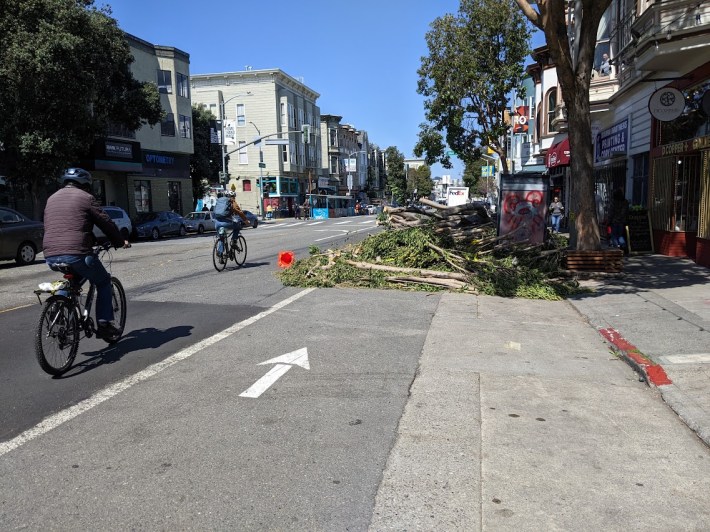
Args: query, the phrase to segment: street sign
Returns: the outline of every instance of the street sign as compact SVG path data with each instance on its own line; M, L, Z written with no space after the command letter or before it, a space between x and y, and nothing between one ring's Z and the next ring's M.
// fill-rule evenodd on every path
M257 164L259 165L259 168L266 168L266 163L261 162Z
M446 153L447 156L454 156L455 154L456 153L452 150L447 150Z
M283 146L289 145L289 139L282 139L277 138L273 139L266 139L264 144L268 146L273 145L285 145Z

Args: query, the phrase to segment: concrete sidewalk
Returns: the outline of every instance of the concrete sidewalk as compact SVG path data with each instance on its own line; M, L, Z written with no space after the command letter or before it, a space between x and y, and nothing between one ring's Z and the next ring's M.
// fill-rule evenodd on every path
M664 400L706 444L710 446L710 269L697 265L690 260L656 255L625 257L624 273L621 277L581 282L592 289L593 293L577 296L570 301L574 306L620 355L636 369L642 379L659 390Z

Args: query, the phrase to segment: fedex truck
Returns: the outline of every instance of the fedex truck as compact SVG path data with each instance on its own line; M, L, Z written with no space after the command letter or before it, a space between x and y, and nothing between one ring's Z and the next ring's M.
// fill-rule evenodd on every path
M447 192L446 203L449 207L453 206L462 205L468 203L469 197L469 187L448 187Z

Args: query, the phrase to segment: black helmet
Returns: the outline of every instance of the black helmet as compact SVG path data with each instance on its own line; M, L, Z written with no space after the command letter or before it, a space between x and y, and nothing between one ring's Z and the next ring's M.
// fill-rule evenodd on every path
M92 179L91 174L87 171L80 168L69 168L64 173L61 178L63 184L65 185L70 181L75 183L81 186L86 186L91 185Z
M226 193L227 197L233 198L237 196L236 195L235 191L229 191Z

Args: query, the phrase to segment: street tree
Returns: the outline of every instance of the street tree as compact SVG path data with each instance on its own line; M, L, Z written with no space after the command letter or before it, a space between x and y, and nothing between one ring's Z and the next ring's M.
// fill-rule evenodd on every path
M569 134L571 180L571 201L570 212L574 217L577 250L597 250L601 247L594 192L593 153L589 91L599 22L612 0L576 0L570 3L566 0L515 0L527 18L544 33L550 56L556 67L559 86L566 107ZM573 15L573 24L568 23L569 15Z
M506 139L510 126L506 111L509 105L509 95L514 90L519 94L525 94L522 83L525 62L529 54L530 27L514 0L461 0L458 15L447 14L435 20L426 36L429 55L422 58L419 70L418 93L425 97L424 107L427 122L420 125L419 138L413 152L420 158L424 153L428 165L439 162L446 168L452 167L447 146L464 162L479 158L482 146L488 146L500 156L504 172L508 172Z
M471 194L475 196L480 195L481 185L485 179L482 175L482 168L487 165L486 161L482 158L465 162L462 178L464 185L468 187Z
M199 105L194 104L192 110L194 152L190 157L190 173L192 181L193 197L196 201L204 196L211 183L218 182L222 165L220 149L221 144L212 142L210 129L216 119L212 112ZM225 156L227 162L229 156Z
M390 146L385 151L385 155L386 165L385 169L386 173L386 186L390 191L392 198L401 204L404 204L407 194L407 182L404 161L404 156L395 146Z
M28 188L33 199L35 219L41 217L41 195L62 169L75 164L88 155L94 140L104 135L110 125L136 130L145 124L156 124L161 120L162 110L156 84L137 82L131 71L132 56L126 39L107 7L97 8L92 0L4 0L0 12L0 123L0 166L11 183Z
M407 174L407 190L408 194L416 195L416 197L428 197L431 193L433 189L433 182L431 178L431 168L425 164L415 168L410 169Z

